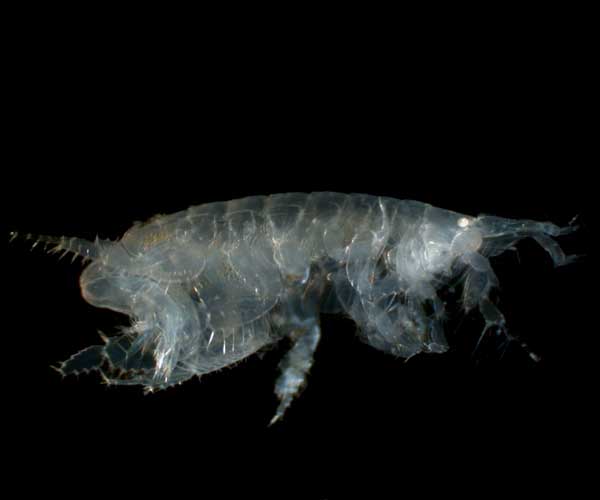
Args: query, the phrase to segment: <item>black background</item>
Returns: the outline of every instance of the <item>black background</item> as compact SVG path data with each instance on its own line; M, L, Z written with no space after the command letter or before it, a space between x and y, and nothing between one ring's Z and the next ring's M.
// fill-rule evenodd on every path
M564 31L559 26L528 36L529 30L482 32L414 41L389 31L367 40L351 30L345 43L335 38L310 45L311 36L300 31L295 42L280 48L277 39L211 40L187 30L168 38L157 28L128 38L121 29L68 24L62 29L23 28L11 52L3 193L6 230L115 239L134 221L212 201L279 192L328 190L412 198L468 214L482 213L566 223L579 213L583 229L563 241L567 253L591 254L590 208L597 184L592 178L598 155L592 156L592 77L585 29ZM448 331L451 351L443 355L422 355L404 363L360 343L349 319L323 317L323 336L306 389L279 425L266 427L276 407L273 386L283 348L253 357L235 367L147 397L137 388L106 388L95 375L62 379L49 367L99 339L97 329L109 331L123 318L87 305L80 296L77 281L82 267L14 242L5 259L7 328L4 332L5 432L14 471L38 477L48 492L67 492L81 479L92 491L113 491L190 493L201 497L213 488L224 497L234 490L281 497L340 498L342 488L368 487L372 498L387 498L415 485L423 492L487 493L551 489L579 487L588 475L583 455L592 444L592 404L597 392L587 359L596 330L590 292L589 258L569 267L554 269L545 251L529 241L493 262L501 283L499 303L511 326L543 359L536 364L514 345L501 358L492 338L475 358L471 353L483 325L478 315L451 319Z

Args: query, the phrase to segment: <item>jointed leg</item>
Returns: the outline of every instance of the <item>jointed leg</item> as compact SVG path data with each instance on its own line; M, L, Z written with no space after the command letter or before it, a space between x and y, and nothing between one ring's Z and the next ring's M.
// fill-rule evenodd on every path
M306 381L306 377L313 362L313 357L320 338L320 327L318 321L318 317L310 320L305 328L300 330L296 330L293 337L294 343L292 347L281 361L280 366L282 372L276 382L275 388L275 392L278 397L280 402L275 415L269 424L272 424L282 417L294 398Z

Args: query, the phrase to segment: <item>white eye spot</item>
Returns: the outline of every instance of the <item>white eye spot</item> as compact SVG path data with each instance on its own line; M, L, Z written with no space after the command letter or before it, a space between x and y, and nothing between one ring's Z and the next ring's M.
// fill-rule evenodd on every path
M457 223L459 227L463 228L468 226L470 224L470 220L468 218L464 217L463 217L459 219Z

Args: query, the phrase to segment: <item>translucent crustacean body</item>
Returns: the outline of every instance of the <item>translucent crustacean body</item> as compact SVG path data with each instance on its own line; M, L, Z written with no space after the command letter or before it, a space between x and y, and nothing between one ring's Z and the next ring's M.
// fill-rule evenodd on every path
M86 348L60 365L63 375L97 369L109 384L144 385L148 390L159 389L226 367L286 337L291 339L293 345L281 362L281 374L274 389L280 401L273 422L282 416L305 381L320 337L319 313L341 313L350 316L358 326L361 339L378 349L406 359L420 352L443 353L447 348L443 330L444 305L438 291L450 282L462 282L462 306L466 312L477 306L485 321L485 329L498 328L508 336L503 315L490 299L490 291L499 284L488 260L530 236L548 251L556 266L571 262L552 238L574 231L573 225L561 228L551 223L486 216L471 217L415 201L365 195L323 192L308 194L297 193L260 196L203 205L134 225L118 242L25 235L29 239L52 245L54 251L72 252L91 261L81 276L82 295L90 304L121 312L131 317L131 326L97 345Z

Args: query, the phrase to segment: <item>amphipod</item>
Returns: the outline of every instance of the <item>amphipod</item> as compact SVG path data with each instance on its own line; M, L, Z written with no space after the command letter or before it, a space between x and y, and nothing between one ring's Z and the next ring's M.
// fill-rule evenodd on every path
M320 313L346 314L356 322L361 339L377 349L406 359L420 352L441 353L448 349L443 329L445 303L438 293L451 282L462 288L461 307L467 312L477 307L485 322L484 332L494 327L509 337L504 318L489 294L499 283L489 261L525 238L533 238L547 251L556 266L568 264L575 258L566 256L553 238L575 231L575 226L559 227L549 222L508 219L486 215L472 217L416 201L364 195L323 192L308 194L277 194L202 205L170 215L159 216L133 226L119 241L89 241L79 238L22 235L36 245L42 242L54 252L71 253L89 262L80 279L82 296L90 304L129 315L131 325L72 356L57 368L65 375L96 369L108 384L142 385L148 390L160 389L221 369L287 337L292 346L280 363L281 373L274 387L280 403L271 422L280 419L306 380L321 333L319 318Z

